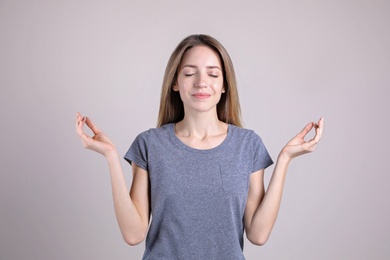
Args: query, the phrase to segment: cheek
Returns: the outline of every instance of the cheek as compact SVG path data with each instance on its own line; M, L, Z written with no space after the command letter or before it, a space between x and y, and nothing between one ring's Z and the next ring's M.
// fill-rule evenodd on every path
M191 86L191 79L189 78L183 77L179 77L177 81L177 89L180 90L178 89L183 89L188 87Z
M215 92L223 92L224 90L223 86L223 82L222 81L220 82L214 82L212 85Z
M173 88L174 91L179 92L183 85L183 81L180 79L178 79L174 85Z

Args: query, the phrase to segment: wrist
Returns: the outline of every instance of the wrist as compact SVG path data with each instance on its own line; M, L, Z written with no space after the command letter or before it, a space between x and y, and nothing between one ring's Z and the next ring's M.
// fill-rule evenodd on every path
M286 151L285 152L283 148L282 151L279 153L278 158L277 160L283 163L284 163L288 164L292 159L292 158Z
M108 161L117 160L119 159L119 156L117 150L114 148L106 152L104 156L105 156Z

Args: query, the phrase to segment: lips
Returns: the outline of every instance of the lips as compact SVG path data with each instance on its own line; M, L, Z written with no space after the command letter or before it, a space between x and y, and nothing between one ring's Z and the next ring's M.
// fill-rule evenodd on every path
M212 95L205 93L196 93L191 95L194 97L200 99L204 99L209 97Z

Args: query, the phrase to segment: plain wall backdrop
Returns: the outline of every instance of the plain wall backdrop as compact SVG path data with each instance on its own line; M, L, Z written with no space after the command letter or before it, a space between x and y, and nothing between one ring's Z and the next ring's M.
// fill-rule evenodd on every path
M390 223L388 158L389 154L390 20L390 2L385 0L251 1L127 1L123 0L105 1L48 0L16 1L0 0L0 116L1 120L0 181L0 259L141 259L145 244L130 248L122 239L114 214L108 168L104 158L100 155L84 149L75 133L75 116L77 111L87 115L113 140L121 154L125 153L137 134L156 125L162 77L171 52L184 37L196 33L211 34L228 49L236 69L245 127L255 130L261 136L274 160L285 143L302 129L306 123L325 117L325 128L322 140L314 153L298 158L291 163L278 220L267 244L259 248L245 241L245 256L250 259L390 259ZM132 168L123 160L122 164L130 186ZM266 171L267 184L272 172L271 168Z

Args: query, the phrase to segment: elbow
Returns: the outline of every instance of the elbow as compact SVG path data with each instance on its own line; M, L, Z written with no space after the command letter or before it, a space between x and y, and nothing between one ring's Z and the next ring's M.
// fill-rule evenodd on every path
M139 244L145 240L148 229L148 226L144 226L140 225L135 227L133 226L120 226L120 232L121 230L122 237L125 243L131 246L135 246Z
M266 243L268 239L257 239L255 240L250 240L251 243L257 246L262 246Z
M254 236L247 235L248 240L253 244L257 246L262 246L268 241L269 235L263 234L256 234L258 235Z
M144 241L145 237L146 236L141 234L137 235L124 235L123 233L123 238L126 243L127 244L131 246L135 246L139 244Z

